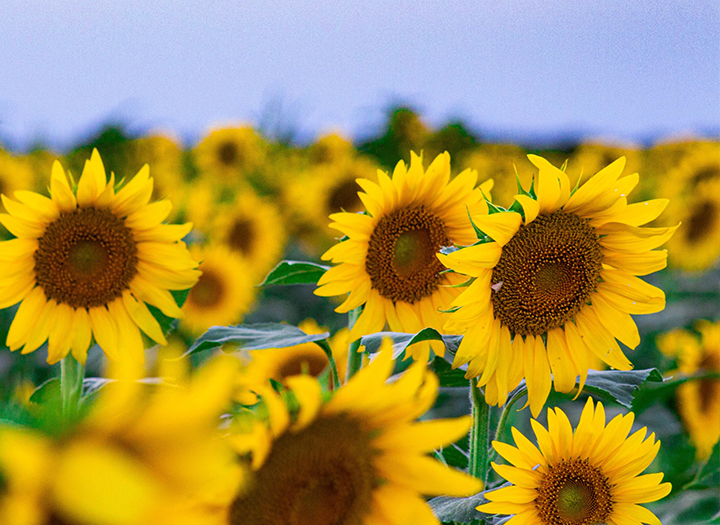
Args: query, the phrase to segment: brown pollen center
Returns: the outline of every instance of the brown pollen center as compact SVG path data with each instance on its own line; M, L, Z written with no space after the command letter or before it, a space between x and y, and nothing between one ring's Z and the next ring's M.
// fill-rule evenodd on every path
M211 308L221 304L225 294L225 289L222 278L210 269L201 268L202 272L196 284L190 291L187 300L201 308Z
M231 141L225 141L220 144L217 149L218 158L223 165L228 166L232 166L238 164L241 159L241 156L237 146L238 145Z
M335 213L343 211L354 212L360 211L362 207L362 203L358 195L360 188L354 180L344 180L339 184L332 188L327 200L327 213Z
M559 211L551 214L541 214L527 226L522 226L512 239L503 247L501 257L493 270L492 285L500 284L491 295L495 316L515 334L530 335L540 335L567 322L586 304L599 278L603 256L598 236L586 220L572 214Z
M72 212L62 212L57 219L50 223L38 241L38 248L34 254L36 279L47 297L76 308L88 308L105 305L122 295L137 272L137 247L132 233L123 220L108 210L92 208L78 208Z
M228 239L227 241L229 246L245 255L249 255L252 251L255 240L255 229L252 221L246 218L237 218L233 223L228 235Z
M295 352L280 364L273 379L282 382L285 378L305 374L315 377L318 377L325 369L329 363L328 359L322 351L318 347L318 352L309 351Z
M362 525L371 506L373 492L379 481L372 462L374 453L371 446L371 437L361 424L348 416L331 416L317 419L307 427L297 432L287 432L275 442L265 463L257 472L250 489L232 503L228 525Z
M441 247L451 245L443 221L428 211L422 205L417 207L401 209L381 218L370 237L365 264L366 271L370 278L372 286L384 297L394 302L401 301L412 304L431 295L438 288L441 278L440 274L445 268L436 256Z
M705 201L696 208L692 213L688 221L687 232L687 239L691 242L696 242L705 239L707 235L716 229L720 220L720 211L715 202L709 201Z
M561 461L557 464L550 467L537 489L538 493L535 503L540 519L544 525L593 525L604 523L611 514L613 509L612 494L611 487L608 479L599 468L590 465L588 460L571 459Z

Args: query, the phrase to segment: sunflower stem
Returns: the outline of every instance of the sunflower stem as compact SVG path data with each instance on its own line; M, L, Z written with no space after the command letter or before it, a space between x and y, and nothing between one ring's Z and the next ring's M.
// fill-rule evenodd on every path
M360 344L360 338L350 343L348 353L348 360L346 376L346 382L362 367L362 353L358 351ZM348 327L351 331L353 327L362 313L362 308L358 306L358 308L351 310L348 315Z
M76 418L82 393L85 371L84 365L79 362L70 354L61 360L60 388L61 393L63 422L68 425Z
M469 454L469 474L480 479L484 485L487 483L489 442L489 407L485 401L484 394L477 384L478 380L475 377L470 384L470 396L472 408L472 425L470 433Z
M526 388L519 388L510 398L503 408L494 437L493 441L503 441L503 437L505 430L505 428L510 411L511 408L519 398L521 398L527 392Z
M326 355L328 359L331 368L332 378L335 391L340 387L340 380L338 371L334 357L332 353L332 350L327 340L322 340L320 341L316 341L316 344L322 348Z

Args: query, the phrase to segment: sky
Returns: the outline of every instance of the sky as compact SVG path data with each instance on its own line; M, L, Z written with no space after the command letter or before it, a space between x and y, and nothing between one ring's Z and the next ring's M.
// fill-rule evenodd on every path
M231 0L122 0L3 0L0 22L0 141L19 151L38 141L62 150L96 133L103 123L122 122L136 134L163 128L191 145L214 125L245 123L270 127L273 121L295 130L297 140L305 143L320 133L336 130L359 141L379 132L391 104L411 104L433 127L460 118L487 140L550 141L565 137L646 143L657 139L689 134L720 135L720 3L716 0L352 0Z

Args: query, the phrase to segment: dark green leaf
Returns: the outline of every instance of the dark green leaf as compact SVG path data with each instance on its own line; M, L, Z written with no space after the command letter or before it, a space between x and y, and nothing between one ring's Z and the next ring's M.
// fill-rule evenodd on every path
M284 260L277 264L268 274L259 286L280 285L307 284L316 284L319 279L330 267L310 262Z
M662 374L656 369L651 369L624 371L618 370L608 370L600 371L590 370L585 385L584 390L604 398L614 401L627 408L632 408L632 402L636 391L644 382L663 382Z
M692 486L697 486L720 487L720 441L714 445L711 455L702 466Z
M452 445L443 448L436 453L439 459L449 466L463 470L467 470L469 459L467 453L453 443Z
M436 517L443 523L471 523L475 520L485 519L487 524L501 523L507 519L506 517L494 517L480 512L475 508L489 501L484 498L485 493L490 491L485 491L472 496L461 498L442 496L431 499L428 503ZM506 487L512 484L506 483L501 486ZM496 487L491 490L495 490L501 487Z
M194 342L185 355L193 354L204 350L221 346L226 343L234 343L247 350L278 348L294 346L301 344L323 340L329 338L329 333L313 334L307 334L295 326L278 323L260 323L256 324L242 324L234 326L218 326L212 327Z
M384 338L390 338L393 342L395 351L394 356L402 354L407 346L421 342L435 340L444 342L446 348L451 354L455 354L463 336L455 335L443 335L433 328L425 328L416 334L393 332L381 332L374 334L363 336L361 340L361 345L365 347L368 352L373 353L378 351Z
M179 321L172 317L167 316L157 308L147 303L147 306L153 316L159 323L164 334L166 334L175 330ZM177 291L171 290L170 292L178 306L182 307L188 296L191 289Z
M681 374L667 379L661 383L644 383L635 394L632 405L633 412L637 415L641 413L655 403L660 402L672 396L677 388L688 381L706 379L715 379L720 378L720 374L713 372L703 372L688 376Z
M453 370L450 364L444 359L438 356L436 356L430 365L438 377L439 381L441 387L468 387L469 383L469 380L465 378L465 371L457 369Z

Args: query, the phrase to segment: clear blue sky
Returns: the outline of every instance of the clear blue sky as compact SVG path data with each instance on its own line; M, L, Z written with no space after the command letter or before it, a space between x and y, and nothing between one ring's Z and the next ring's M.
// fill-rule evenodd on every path
M360 139L379 127L388 104L399 101L413 103L433 125L458 116L492 137L528 140L573 135L643 141L653 137L691 132L717 134L720 129L720 3L716 0L461 0L286 0L222 1L120 0L3 0L0 19L0 139L19 149L39 138L58 148L66 147L111 119L121 119L137 131L160 127L172 130L191 143L213 123L239 121L258 123L266 108L281 100L288 120L298 124L303 140L334 127Z

